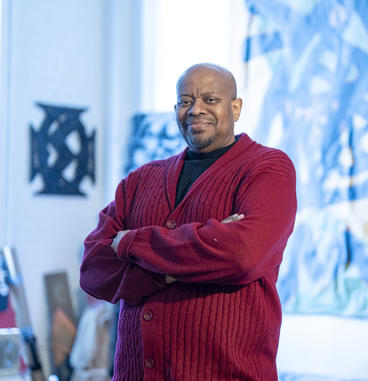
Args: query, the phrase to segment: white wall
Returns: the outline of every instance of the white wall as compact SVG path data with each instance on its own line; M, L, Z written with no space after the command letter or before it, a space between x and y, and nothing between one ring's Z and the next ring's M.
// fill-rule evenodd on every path
M111 201L114 196L116 187L122 176L127 158L127 147L129 136L131 132L131 119L134 114L141 110L141 88L142 58L142 0L110 0L104 3L105 34L104 39L104 81L105 85L104 100L105 139L104 164L104 189L104 203Z
M76 293L79 288L79 257L84 237L96 226L98 212L112 195L121 171L117 163L121 162L119 155L128 130L130 114L134 103L132 92L135 38L131 38L132 15L139 7L139 1L69 0L3 0L1 88L0 181L0 246L10 245L17 249L33 326L38 342L43 366L47 375L49 371L48 317L43 279L43 274L66 270L74 303ZM86 178L80 187L87 193L87 197L46 195L35 196L34 192L40 189L41 181L39 177L30 185L30 156L29 123L38 129L44 115L34 102L75 107L87 107L81 118L89 134L96 127L96 185Z
M102 135L103 119L101 104L103 91L102 82L102 0L89 0L89 9L86 13L86 2L68 0L48 1L18 1L8 2L9 11L8 26L9 30L8 71L9 85L6 93L9 113L6 127L8 131L8 175L4 182L7 189L7 226L6 235L1 237L2 242L12 246L17 249L33 326L38 341L42 363L48 371L48 320L43 275L47 273L67 270L72 296L78 287L79 271L79 253L83 238L95 223L97 206L102 198L101 167L97 166L97 185L93 186L88 179L82 186L89 196L85 198L74 196L35 196L34 191L39 188L39 182L29 183L30 152L29 123L38 128L44 115L35 105L36 101L53 104L88 107L88 111L81 115L89 135L92 128L98 128L97 136ZM98 139L97 158L101 158L102 148L101 139Z
M7 52L9 51L8 40L8 36L9 32L7 23L3 22L8 12L7 2L0 2L0 186L0 234L1 240L0 244L4 244L5 238L7 234L7 193L8 189L5 185L5 181L8 176L8 151L9 129L6 128L8 121L8 95L7 97L9 83L8 72L8 56Z
M240 82L243 73L242 56L242 48L246 27L245 19L241 24L233 21L246 17L245 9L243 0L188 0L184 1L162 0L143 0L143 35L142 56L144 65L142 69L142 109L149 111L171 111L176 101L176 81L185 69L196 63L209 62L220 64L230 69Z
M277 361L279 371L285 371L295 373L334 376L339 379L359 379L364 380L368 379L368 324L366 319L357 319L332 316L298 315L284 314L280 338L280 343Z

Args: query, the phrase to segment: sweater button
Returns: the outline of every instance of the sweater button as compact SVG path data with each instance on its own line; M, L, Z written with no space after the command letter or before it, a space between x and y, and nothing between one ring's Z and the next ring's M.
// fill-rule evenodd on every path
M176 225L176 221L172 220L168 220L166 224L167 228L172 229L174 229Z
M144 362L145 367L149 369L153 368L155 365L153 360L151 359L146 359Z
M153 315L151 311L147 310L148 311L145 311L143 315L143 319L146 321L150 321L152 319Z

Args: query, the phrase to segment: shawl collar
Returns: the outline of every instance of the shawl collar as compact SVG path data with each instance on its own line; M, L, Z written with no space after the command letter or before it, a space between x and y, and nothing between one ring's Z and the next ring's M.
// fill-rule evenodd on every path
M197 178L184 197L178 206L188 197L200 187L202 183L210 180L212 175L228 163L235 159L240 154L251 145L255 143L247 134L243 133L239 135L238 141ZM187 154L188 148L187 148L176 156L173 157L173 160L168 167L166 174L166 179L165 183L166 187L165 191L171 213L174 210L176 190L179 177Z

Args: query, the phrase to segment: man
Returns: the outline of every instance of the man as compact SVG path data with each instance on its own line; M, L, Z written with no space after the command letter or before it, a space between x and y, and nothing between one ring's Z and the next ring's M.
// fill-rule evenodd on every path
M235 80L228 70L214 64L198 64L189 68L178 80L176 112L178 126L188 146L185 151L174 157L149 163L131 173L118 186L115 199L100 214L98 226L86 239L80 280L82 288L94 296L114 303L121 300L113 380L170 380L181 381L236 380L278 380L275 362L281 321L281 308L275 285L284 248L293 228L296 210L295 171L290 159L281 151L257 144L245 134L234 136L234 124L239 117L243 101L237 97Z

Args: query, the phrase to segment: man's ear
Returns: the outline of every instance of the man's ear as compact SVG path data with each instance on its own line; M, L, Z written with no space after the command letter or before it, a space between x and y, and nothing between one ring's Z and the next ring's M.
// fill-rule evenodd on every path
M176 103L174 106L174 110L176 113Z
M237 98L232 101L233 116L234 122L238 121L241 111L242 107L242 103L243 103L241 98Z

